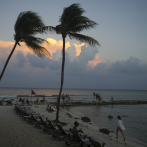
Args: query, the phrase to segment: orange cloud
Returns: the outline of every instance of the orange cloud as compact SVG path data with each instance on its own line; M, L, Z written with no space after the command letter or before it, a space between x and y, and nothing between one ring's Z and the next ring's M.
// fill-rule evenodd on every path
M77 54L76 52L76 56L79 56L81 52L81 48L84 44L85 46L85 43L80 43L82 44L79 43L75 44L77 43L73 44L75 46Z
M62 51L63 45L63 41L59 40L59 41L54 40L56 39L50 38L45 39L49 42L50 42L51 46L49 46L45 45L45 48L49 51L51 55L57 51L59 49L61 49ZM65 50L67 50L67 48L71 46L70 43L71 42L66 42L65 45Z
M7 58L11 51L13 47L15 42L10 42L0 41L0 58L4 58L8 59ZM63 46L63 41L60 40L58 41L52 38L47 38L46 40L50 42L51 46L48 46L44 44L44 47L49 51L51 55L57 51L59 49L60 49L62 50ZM20 46L17 45L17 46L15 50L14 54L12 58L14 59L12 60L15 60L17 52L20 51L24 54L25 57L28 53L33 54L35 54L23 43L19 43L22 45ZM89 61L88 66L94 68L97 64L102 62L105 63L103 60L99 59L99 57L97 54L94 59L95 60ZM86 44L84 43L76 43L72 44L75 46L77 52L76 56L79 56L81 52L81 47ZM66 42L65 48L66 48L67 51L67 48L71 47L70 42Z
M88 66L91 66L89 67L94 68L97 64L102 62L105 63L103 60L99 59L99 56L97 54L94 59L95 60L89 61Z
M58 49L62 49L63 47L63 41L59 40L60 41L55 41L57 40L50 38L45 39L50 42L51 46L45 45L46 44L42 45L49 51L51 55L57 51ZM15 43L16 42L10 42L0 41L0 49L2 48L6 48L2 50L4 51L3 52L5 52L5 54L9 55ZM18 51L24 52L22 53L26 56L28 53L33 54L34 54L23 42L19 44L22 46L18 46L17 44L14 54L17 54ZM66 42L65 47L66 51L67 49L67 48L71 46L70 43L71 42ZM3 54L1 51L0 56L1 57L3 57Z

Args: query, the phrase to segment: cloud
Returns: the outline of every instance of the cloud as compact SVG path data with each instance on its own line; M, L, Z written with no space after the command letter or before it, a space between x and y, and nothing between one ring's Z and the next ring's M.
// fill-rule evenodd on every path
M85 46L85 43L74 43L73 45L75 46L77 54L76 52L76 56L79 56L81 52L81 48L84 44Z
M48 66L51 59L49 58L42 59L37 56L34 54L32 54L28 53L27 56L28 61L31 66L34 67L38 68L42 68L42 69L47 67Z
M67 48L66 51L64 78L64 88L71 88L104 89L142 89L146 90L147 85L146 80L147 82L147 64L136 58L131 57L127 60L112 62L109 61L105 62L100 59L100 55L98 50L99 49L95 47L85 46L86 45L81 46L81 52L77 57L77 53L75 45L74 45ZM44 60L40 58L31 52L27 52L23 50L20 51L20 49L16 50L10 61L3 77L2 81L0 81L0 87L20 87L53 88L60 88L61 73L62 59L62 52L61 48L57 48L61 45L60 41L52 40L53 43L56 47L52 50L54 50L52 59L48 58L44 58ZM0 46L0 69L1 71L10 52L14 44L11 44L7 46L2 45L4 46ZM24 47L22 43L22 48Z

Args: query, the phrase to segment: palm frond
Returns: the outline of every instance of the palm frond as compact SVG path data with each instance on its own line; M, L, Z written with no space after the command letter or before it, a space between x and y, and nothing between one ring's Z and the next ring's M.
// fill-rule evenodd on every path
M61 34L62 27L61 29L62 26L60 25L55 26L57 27L47 26L43 27L42 29L45 31L49 31L51 33Z
M24 11L26 12L21 12L18 17L14 26L14 29L16 34L15 39L18 39L23 38L23 37L25 34L30 35L34 35L38 33L45 33L45 31L40 28L43 28L44 26L44 24L41 18L37 13L30 11Z
M32 37L34 36L30 36L26 38L24 43L25 43L27 47L31 50L38 56L42 58L46 55L48 57L52 57L50 53L42 46L40 45L45 42L49 44L50 44L48 41L40 38Z
M91 28L95 28L96 25L99 25L95 22L90 20L86 17L82 17L84 16L80 17L79 18L74 20L68 25L67 30L67 31L72 32L80 32L84 30L87 30Z
M21 12L18 17L14 26L15 31L14 38L18 43L19 45L19 42L25 42L25 43L29 49L30 49L37 55L42 58L46 55L46 56L51 57L50 53L42 46L40 45L45 42L46 44L51 45L48 41L34 36L38 33L46 33L45 25L44 24L41 18L37 13L30 11L24 11L26 12Z
M98 42L98 41L91 37L80 34L76 33L68 33L69 38L71 39L75 39L81 42L83 42L87 43L91 46L95 46L96 45L101 46Z
M81 4L76 3L69 6L70 7L65 7L61 16L59 20L60 23L63 24L69 24L67 23L71 22L72 19L78 16L83 14L85 11L80 5Z

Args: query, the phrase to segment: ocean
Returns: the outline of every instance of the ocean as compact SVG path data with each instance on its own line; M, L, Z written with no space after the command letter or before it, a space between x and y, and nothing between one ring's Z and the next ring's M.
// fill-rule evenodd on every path
M146 115L147 108L147 104L141 104L137 105L105 105L101 106L97 105L93 106L75 106L65 107L66 110L80 117L81 117L85 116L90 118L92 123L92 125L99 127L105 127L109 128L115 132L116 131L117 121L117 116L119 115L122 117L123 123L126 129L124 132L125 135L131 138L139 140L147 143L147 113ZM107 101L111 100L112 95L114 100L146 100L147 102L147 90L121 90L89 89L63 89L62 94L67 94L69 95L71 100L76 101L92 101L94 100L93 93L98 93L101 95L102 99ZM13 97L15 98L13 99L19 99L15 97L18 95L31 95L31 89L21 88L0 88L0 99L4 98L2 97L8 97L5 99L9 99ZM34 92L38 95L58 95L59 93L59 89L33 89ZM46 97L47 102L48 101L56 101L57 96L53 96L55 97ZM110 119L109 120L108 115L112 115L113 117L114 118ZM33 97L33 101L37 98Z

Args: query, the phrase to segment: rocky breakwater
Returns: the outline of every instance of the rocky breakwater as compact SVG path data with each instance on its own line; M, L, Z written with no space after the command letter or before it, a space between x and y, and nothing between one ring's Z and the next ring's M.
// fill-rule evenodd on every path
M123 104L128 105L143 104L147 104L147 101L137 100L118 100L114 101L113 102L111 101L98 101L84 102L75 102L61 103L60 106L73 106L88 105L123 105L121 104L125 105Z

